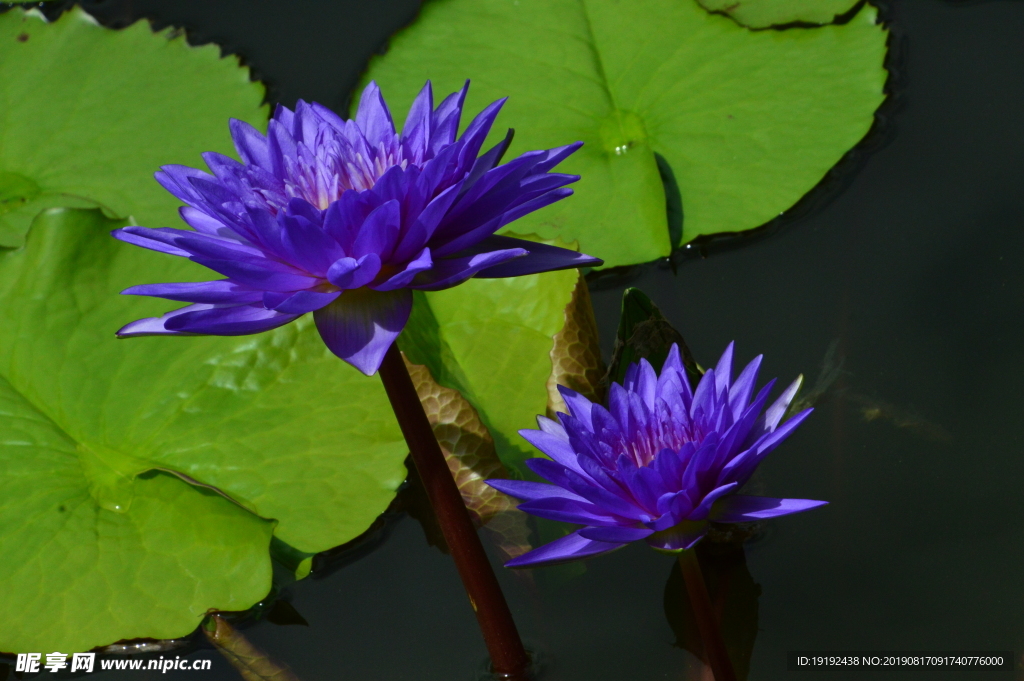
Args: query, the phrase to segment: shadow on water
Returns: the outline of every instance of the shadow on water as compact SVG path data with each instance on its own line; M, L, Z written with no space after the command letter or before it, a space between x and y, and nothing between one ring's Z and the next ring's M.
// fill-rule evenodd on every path
M739 681L744 681L749 675L751 658L758 629L758 601L762 589L754 580L747 567L742 541L713 541L713 535L697 545L695 550L729 656ZM672 568L664 590L664 605L665 617L675 636L675 646L688 650L706 665L707 657L685 586L678 561L673 561ZM697 681L708 678L706 669L699 666L691 669L686 681Z

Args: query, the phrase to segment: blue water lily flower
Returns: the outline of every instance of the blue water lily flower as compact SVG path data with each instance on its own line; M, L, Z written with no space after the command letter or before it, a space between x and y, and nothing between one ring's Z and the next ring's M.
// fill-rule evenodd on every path
M355 120L344 120L320 104L299 102L294 111L279 105L264 135L243 121L231 120L230 131L242 162L210 151L202 156L213 174L179 165L164 166L155 178L186 205L179 214L194 231L164 228L127 227L113 232L122 241L193 260L227 278L214 281L139 285L123 292L193 303L159 317L134 321L117 332L120 337L147 335L246 335L273 329L311 311L323 340L334 353L370 376L410 317L413 290L434 291L452 287L471 277L496 278L600 264L600 260L573 251L494 234L510 222L567 196L578 176L549 172L581 144L526 153L498 166L512 136L480 155L482 145L505 99L488 105L456 139L468 84L435 107L429 81L412 104L401 135L397 134L388 108L375 82L364 89Z
M607 409L564 387L559 387L571 414L558 414L559 422L538 416L539 430L520 430L522 436L551 458L529 458L526 465L552 484L510 480L489 480L488 485L526 502L519 509L543 518L583 525L579 530L510 561L508 567L540 566L585 558L612 551L640 539L657 549L673 553L693 547L707 532L710 521L724 523L747 522L804 511L828 502L760 497L734 494L751 476L759 463L806 419L812 410L807 409L780 423L800 385L799 378L764 410L774 379L751 399L762 357L758 356L732 381L733 344L729 345L716 366L705 373L695 390L691 390L677 345L673 345L659 377L646 359L629 367L622 385L611 385Z

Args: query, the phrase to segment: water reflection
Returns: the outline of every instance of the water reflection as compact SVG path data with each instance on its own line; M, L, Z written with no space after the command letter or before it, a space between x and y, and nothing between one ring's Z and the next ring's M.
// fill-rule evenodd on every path
M897 405L879 397L870 395L854 390L841 379L852 377L853 373L844 369L845 356L839 351L840 341L839 337L831 342L821 363L819 373L810 389L799 393L790 406L787 416L814 406L828 396L839 397L856 405L864 422L878 421L907 431L915 435L936 443L950 443L953 438L949 431L941 425L928 419L914 407Z
M762 588L754 580L747 567L743 542L754 530L750 527L742 528L728 527L715 530L695 548L726 648L738 680L743 681L748 677L751 657L758 630L758 601ZM676 638L674 645L688 650L705 664L689 666L684 677L687 681L710 681L712 677L705 649L700 636L678 561L673 561L671 571L664 590L664 606L665 616Z

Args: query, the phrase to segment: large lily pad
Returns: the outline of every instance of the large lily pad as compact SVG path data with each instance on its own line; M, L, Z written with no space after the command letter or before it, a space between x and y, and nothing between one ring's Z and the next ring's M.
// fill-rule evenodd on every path
M327 351L308 318L260 336L115 339L112 333L125 322L163 312L166 301L116 295L134 283L198 280L207 272L192 263L121 244L107 234L116 224L96 210L50 209L34 221L25 247L0 258L0 500L0 650L80 650L126 637L172 638L193 630L207 608L244 609L264 596L269 586L269 519L277 520L275 535L301 551L318 552L358 536L387 506L403 478L407 450L378 380L363 376Z
M580 243L582 251L604 258L607 266L648 261L668 254L671 248L664 190L656 154L663 157L678 184L684 212L683 241L705 234L745 230L761 225L792 206L867 132L883 96L886 31L875 23L876 11L869 5L845 25L752 32L687 0L432 0L424 4L420 19L395 37L387 54L372 60L366 79L377 79L400 118L425 80L432 79L438 92L451 92L469 77L473 82L466 108L473 112L498 97L511 97L499 121L517 130L510 154L582 140L586 145L559 168L582 176L574 196L518 222L513 229ZM492 142L505 133L495 129Z
M0 217L0 246L19 246L32 219L44 208L99 206L110 216L134 217L135 223L155 227L176 225L178 202L153 180L153 173L163 164L199 165L201 151L231 151L227 122L231 116L265 128L267 117L262 84L250 82L248 69L240 68L236 57L221 58L217 46L190 47L182 35L169 32L154 34L144 21L117 32L100 26L78 7L48 25L40 15L17 8L0 15Z

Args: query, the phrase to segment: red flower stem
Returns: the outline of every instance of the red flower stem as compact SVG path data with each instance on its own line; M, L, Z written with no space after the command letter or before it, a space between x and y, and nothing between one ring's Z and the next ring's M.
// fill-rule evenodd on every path
M678 559L689 598L712 672L716 681L736 681L736 677L715 619L711 601L702 574L695 549L689 549L680 552Z
M490 656L494 675L508 681L527 681L530 663L508 606L461 495L438 444L397 345L392 343L380 367L379 373L425 489L474 610Z

